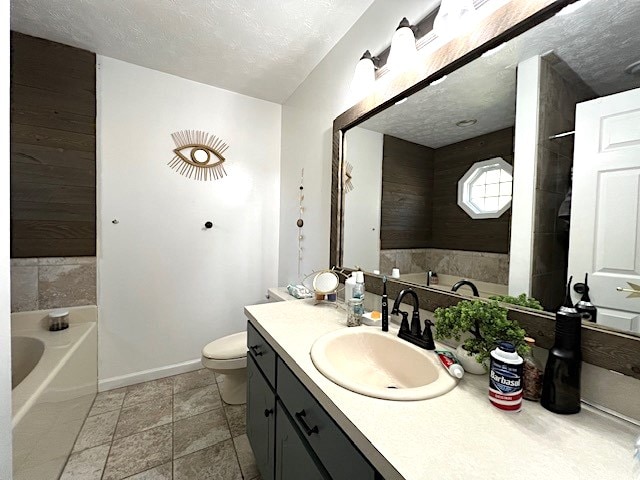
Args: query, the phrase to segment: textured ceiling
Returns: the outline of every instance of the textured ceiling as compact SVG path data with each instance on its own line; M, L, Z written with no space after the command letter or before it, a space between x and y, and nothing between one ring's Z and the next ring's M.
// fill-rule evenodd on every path
M491 56L478 59L448 76L444 82L426 88L410 97L406 102L389 108L360 125L364 128L388 134L413 142L435 148L454 143L514 125L515 113L516 67L519 62L533 56L553 51L600 96L640 87L640 76L627 75L624 70L628 65L640 59L640 37L637 32L640 21L640 0L593 0L571 15L556 16L506 44L504 48ZM454 123L466 119L477 119L478 123L469 127L457 127Z
M93 51L100 54L255 97L280 103L287 99L312 70L370 5L372 0L201 0L11 0L11 28L16 31Z

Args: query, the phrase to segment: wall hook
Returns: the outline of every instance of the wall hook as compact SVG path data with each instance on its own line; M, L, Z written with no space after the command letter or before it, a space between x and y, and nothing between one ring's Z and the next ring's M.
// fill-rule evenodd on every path
M117 224L120 222L116 219L113 219L111 223L113 224Z
M206 229L211 229L213 227L213 223L211 221L207 221L204 225Z

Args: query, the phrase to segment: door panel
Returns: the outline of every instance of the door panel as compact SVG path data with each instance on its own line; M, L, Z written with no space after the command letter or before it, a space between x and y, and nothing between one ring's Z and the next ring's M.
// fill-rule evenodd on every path
M585 273L589 273L590 295L592 302L603 312L598 317L598 322L612 327L637 330L639 324L635 319L640 311L640 295L632 295L620 289L633 290L635 285L640 285L640 88L630 91L597 99L577 105L573 176L569 261L569 274L573 276L575 281L582 281Z

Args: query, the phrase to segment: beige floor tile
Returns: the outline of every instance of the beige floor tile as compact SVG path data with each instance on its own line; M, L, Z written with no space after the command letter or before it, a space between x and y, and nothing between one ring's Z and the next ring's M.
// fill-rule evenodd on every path
M87 418L79 434L74 447L74 452L80 451L92 447L111 442L120 411L113 411Z
M113 442L104 473L103 480L119 480L171 461L172 449L172 425L169 424L119 439Z
M248 479L254 478L259 475L259 472L256 464L254 455L250 445L246 434L245 434L233 439L234 444L237 454L243 478Z
M59 480L100 480L102 475L105 464L110 448L110 444L103 445L87 449L77 453L72 454L69 458L62 474Z
M198 451L175 460L173 476L174 480L242 480L242 474L237 460L235 451L231 440L225 440L205 449Z
M124 408L121 411L115 433L114 438L119 438L170 423L172 422L172 396L164 396L147 402Z
M174 387L174 393L179 393L188 390L214 384L216 383L215 375L213 371L206 369L202 369L179 375L173 377Z
M172 474L173 464L170 462L164 464L126 478L126 480L172 480Z
M95 399L92 407L88 416L92 416L120 409L122 406L126 391L125 387L120 389L112 390L98 393Z
M190 416L199 414L216 408L220 408L222 404L216 384L209 386L190 390L174 395L174 421L180 420Z
M224 404L224 409L229 425L230 430L232 437L236 437L245 433L246 431L246 405L230 405Z
M141 403L147 402L152 400L156 400L163 396L170 396L173 392L173 381L169 377L138 384L127 387L127 391L124 399L123 406L126 407Z
M210 446L227 439L232 438L222 409L219 408L205 413L189 417L174 424L174 458L178 458Z

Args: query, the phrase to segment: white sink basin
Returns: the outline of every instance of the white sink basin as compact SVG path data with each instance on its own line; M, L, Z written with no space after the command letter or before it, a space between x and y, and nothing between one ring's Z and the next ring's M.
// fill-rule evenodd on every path
M362 327L345 328L320 337L311 347L311 358L316 368L331 381L351 391L376 398L394 400L421 400L436 397L447 393L457 385L457 381L440 364L434 352L421 349L400 339L390 332L383 332L374 327Z

